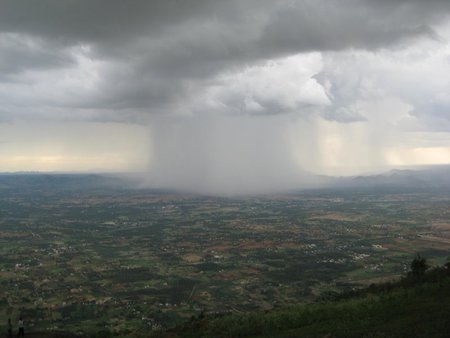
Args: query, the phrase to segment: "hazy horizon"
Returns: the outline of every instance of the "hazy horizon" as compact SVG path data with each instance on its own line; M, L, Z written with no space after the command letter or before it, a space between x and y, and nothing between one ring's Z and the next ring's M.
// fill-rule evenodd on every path
M2 183L12 188L15 184L25 187L29 184L35 189L66 189L73 190L105 189L109 188L130 191L162 191L180 194L215 197L236 198L260 196L273 196L321 192L338 192L345 193L352 192L365 193L369 192L376 193L412 193L438 193L447 191L450 187L450 165L432 165L430 166L409 166L392 168L368 172L358 175L338 176L316 175L312 173L303 172L303 180L298 180L294 183L278 184L276 188L269 184L251 184L246 186L226 185L192 185L181 182L168 181L164 183L149 180L147 172L116 172L94 171L42 171L0 172L0 177L7 180Z

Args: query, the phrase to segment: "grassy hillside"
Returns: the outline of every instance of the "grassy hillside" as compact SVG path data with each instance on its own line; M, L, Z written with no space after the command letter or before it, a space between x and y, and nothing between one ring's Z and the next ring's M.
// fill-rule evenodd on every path
M450 337L450 271L445 267L440 267L423 274L410 274L398 282L378 285L350 294L345 294L332 301L320 302L264 312L226 315L222 316L208 316L194 321L167 334L168 337Z
M323 301L267 311L221 315L209 315L195 319L188 323L166 332L129 333L128 337L164 337L168 338L187 337L329 337L450 337L450 264L426 271L426 263L416 259L412 266L412 272L397 282L372 285L368 288L338 295L332 300ZM71 333L57 332L27 334L33 337L73 337ZM104 332L97 332L90 337L110 337L112 333ZM1 332L6 332L6 328L2 328Z

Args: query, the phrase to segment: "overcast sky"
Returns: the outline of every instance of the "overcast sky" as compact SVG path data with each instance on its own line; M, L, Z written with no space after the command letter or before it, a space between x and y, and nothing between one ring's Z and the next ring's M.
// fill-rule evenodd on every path
M209 192L219 191L236 192L266 191L300 186L310 179L308 172L335 175L347 175L407 165L450 163L450 1L444 0L334 0L128 0L0 0L0 171L145 171L147 184Z

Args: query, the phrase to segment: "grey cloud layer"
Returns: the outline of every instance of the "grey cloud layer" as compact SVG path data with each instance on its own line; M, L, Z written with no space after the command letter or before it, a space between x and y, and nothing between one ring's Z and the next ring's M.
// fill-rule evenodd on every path
M167 0L156 1L140 0L80 0L76 1L60 0L26 1L4 0L0 2L0 41L7 41L0 45L0 68L3 74L17 75L6 79L2 76L0 81L20 81L20 75L27 71L39 71L45 69L64 69L74 65L74 48L87 45L86 57L110 64L99 71L98 80L93 90L74 93L79 97L78 105L61 100L57 103L58 107L105 110L104 119L115 119L123 113L124 119L130 119L129 109L140 114L150 112L162 113L175 110L210 86L218 74L234 71L265 60L302 52L340 50L348 48L371 49L390 46L412 38L427 35L435 38L432 27L445 18L450 9L450 1L359 1L355 0L333 1L294 1L242 0L218 1L196 0L185 1ZM334 112L324 112L325 117L345 122L364 119L353 112L342 109L335 119ZM40 103L33 98L32 105Z

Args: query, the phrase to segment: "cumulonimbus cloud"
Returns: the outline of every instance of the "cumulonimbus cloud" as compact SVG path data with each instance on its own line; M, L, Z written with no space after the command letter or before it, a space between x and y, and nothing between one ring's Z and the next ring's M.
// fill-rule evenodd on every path
M154 150L149 157L153 183L202 191L267 191L302 183L311 179L301 168L316 169L328 165L339 166L346 164L368 166L384 164L387 152L394 159L402 148L422 147L427 142L405 134L414 131L449 131L448 51L450 2L445 0L379 0L300 0L284 1L262 0L132 0L53 0L31 1L4 0L0 2L0 122L47 120L69 125L71 121L148 125ZM432 144L438 148L445 148L445 138L440 138Z
M36 2L5 0L0 5L0 40L10 42L1 46L3 62L12 74L7 81L18 81L29 72L44 73L49 68L61 70L53 76L62 78L70 68L82 72L89 71L84 64L77 62L82 54L96 62L111 65L96 68L96 87L89 91L80 89L81 84L67 83L66 90L80 96L78 108L104 111L103 118L116 120L124 110L123 120L137 121L127 110L133 110L135 114L161 113L170 112L221 76L230 71L245 70L246 66L303 52L343 50L349 48L374 49L394 45L405 40L433 34L432 26L444 19L450 7L447 1L372 1L320 1L300 0L283 2L246 0L216 1L194 0L190 1L160 0L147 1L93 0L70 1L48 0ZM41 104L34 96L28 85L19 89L31 95L20 95L22 104L28 99L32 105L47 105L46 97ZM36 75L34 81L41 81L50 89L55 80L44 74L40 80ZM62 97L54 106L73 108L73 102L68 103ZM12 101L9 111L13 114L16 101ZM275 110L282 106L283 102L272 105ZM80 114L84 118L89 114ZM33 43L24 44L27 40ZM256 109L257 105L250 103Z

